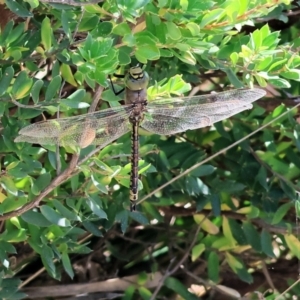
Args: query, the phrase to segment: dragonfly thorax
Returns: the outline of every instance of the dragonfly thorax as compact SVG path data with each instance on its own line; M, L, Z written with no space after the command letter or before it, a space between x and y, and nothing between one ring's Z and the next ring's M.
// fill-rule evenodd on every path
M139 90L146 89L148 85L149 80L149 76L147 72L142 69L141 67L137 66L133 67L131 67L125 76L125 84L127 88L133 91L137 91Z

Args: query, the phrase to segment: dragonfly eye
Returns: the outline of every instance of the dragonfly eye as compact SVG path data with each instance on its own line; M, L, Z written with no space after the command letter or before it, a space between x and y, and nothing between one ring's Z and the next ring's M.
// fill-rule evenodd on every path
M131 67L128 73L129 73L129 76L136 80L144 77L144 73L143 75L144 72L141 67L137 66L133 67Z

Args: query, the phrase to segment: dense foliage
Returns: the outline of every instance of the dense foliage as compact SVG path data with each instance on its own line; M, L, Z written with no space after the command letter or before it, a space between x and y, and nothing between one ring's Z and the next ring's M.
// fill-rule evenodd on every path
M300 73L298 4L277 0L185 0L180 1L162 0L109 0L98 3L69 1L6 0L1 6L0 65L0 106L1 126L0 149L1 161L0 196L1 230L0 239L1 299L22 299L26 292L32 299L97 292L98 298L135 299L230 299L246 295L250 299L274 299L281 293L287 298L300 294L299 274L300 245L296 223L297 219L300 166L300 129L297 109L290 110L297 102L293 96L300 94ZM254 104L254 108L212 126L172 136L157 136L141 130L140 173L140 198L137 212L129 212L130 135L126 135L104 147L89 146L83 149L13 142L19 130L25 126L45 119L74 116L122 104L122 94L116 97L111 90L108 75L121 74L137 62L143 63L151 77L149 98L216 92L230 88L259 86L268 92L266 97ZM73 285L61 289L51 278ZM122 81L112 78L118 90L122 88Z

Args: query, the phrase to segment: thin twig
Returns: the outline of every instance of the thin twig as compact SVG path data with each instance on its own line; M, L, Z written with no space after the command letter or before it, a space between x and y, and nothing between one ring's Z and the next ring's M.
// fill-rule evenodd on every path
M274 300L278 300L285 299L285 298L286 297L282 298L281 297L295 286L300 283L300 278L296 281L284 291L284 292L274 299Z
M99 101L100 101L102 93L104 89L104 87L103 87L99 85L98 85L95 91L91 105L90 105L88 113L91 113L95 111L97 107Z
M74 32L72 36L72 42L74 41L76 36L81 22L83 18L84 12L84 8L85 7L81 6L81 14L75 28Z
M9 100L18 107L23 108L37 109L41 109L42 108L42 104L29 105L25 105L19 102L12 98Z
M262 261L262 270L265 277L268 283L272 289L273 291L277 291L270 275L266 266L266 265L265 261Z
M207 217L208 216L205 216L198 226L193 239L191 243L183 256L175 266L171 269L171 267L173 264L174 260L171 261L167 270L160 281L152 295L150 299L151 300L157 299L156 298L156 297L163 285L165 280L170 276L176 272L187 259L189 256L192 249L197 241L199 232L201 228L202 224Z

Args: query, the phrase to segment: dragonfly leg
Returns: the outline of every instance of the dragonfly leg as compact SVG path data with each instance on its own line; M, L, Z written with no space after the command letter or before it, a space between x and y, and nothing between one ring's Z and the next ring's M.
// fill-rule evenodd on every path
M122 88L120 91L116 91L110 75L108 76L111 84L112 88L113 91L116 96L122 93L125 89L126 88ZM120 78L124 78L124 75L114 74L113 73L114 77Z

